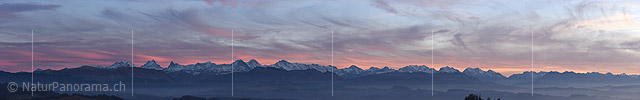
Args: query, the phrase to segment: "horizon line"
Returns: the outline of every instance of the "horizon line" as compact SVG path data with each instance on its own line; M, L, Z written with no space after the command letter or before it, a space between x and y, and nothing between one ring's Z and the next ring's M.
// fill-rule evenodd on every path
M463 67L464 70L451 66L448 65L442 66L438 68L431 66L432 67L425 65L427 64L418 65L420 64L412 64L396 67L398 68L386 66L382 67L376 66L372 66L367 69L362 69L365 67L360 67L356 64L349 65L341 68L337 66L331 65L323 65L315 63L307 63L291 62L287 61L289 60L281 59L272 64L262 64L261 62L261 66L267 66L272 65L281 61L285 61L290 63L307 64L316 64L325 67L333 66L337 69L345 69L354 66L363 70L367 70L371 68L375 68L382 69L386 67L387 67L393 70L398 70L402 68L414 65L417 66L424 66L430 69L435 69L433 70L439 71L443 68L448 67L458 70L461 73L465 70L468 69L473 68L477 68L485 72L490 70L500 74L504 76L506 76L508 75L506 75L501 72L490 69L492 68L487 68L483 69L479 67ZM610 73L614 75L640 75L640 73L624 73L626 72L619 73L607 72L593 71L589 71L567 70L562 71L554 70L549 70L545 71L541 70L537 71L524 70L522 71L517 71L523 73L516 73L509 75L508 76L511 76L517 74L522 74L526 72L534 72L538 73L543 72L556 72L563 73L570 72L582 74L591 73L597 72L595 73L605 74ZM107 67L112 65L103 66L101 65L96 65L84 64L77 67L66 67L55 69L47 68L49 69L44 69L38 68L33 70L32 72L39 69L42 70L57 70L73 68L77 68L85 66L98 67ZM232 62L230 63L224 63L216 64L217 63L211 61L201 62L197 62L193 63L185 64L184 65L191 65L200 63L204 63L208 62L213 63L217 65L227 64L231 65L230 64L236 61L241 60L246 63L247 61L240 59L236 59L238 60L232 60ZM155 59L151 59L153 60L148 60L144 62L144 64L137 66L133 62L133 67L140 67L150 61L155 61ZM21 72L29 72L27 71L21 70L23 71L8 71L0 70L0 71L16 73ZM132 63L128 61L114 61L114 63L123 62L128 63ZM162 65L155 62L162 68L168 68L168 64L166 67L162 67ZM182 64L175 62L173 62L179 65L183 65L184 64ZM256 59L252 59L250 60L254 60ZM172 62L174 61L170 61L168 62Z

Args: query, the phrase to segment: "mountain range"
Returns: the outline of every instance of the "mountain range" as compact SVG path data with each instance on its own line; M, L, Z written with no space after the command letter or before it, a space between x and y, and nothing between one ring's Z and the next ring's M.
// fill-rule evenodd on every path
M148 61L143 65L140 68L159 70L169 73L181 72L193 74L195 75L203 73L218 74L230 74L232 69L236 72L248 72L257 67L274 68L283 69L288 71L299 70L316 70L320 72L333 72L337 75L347 78L352 78L385 73L396 72L417 73L415 72L430 73L460 73L483 80L502 80L506 79L519 80L531 80L531 76L533 72L533 79L538 79L549 73L556 74L573 74L584 75L585 77L598 76L602 77L607 76L615 76L632 78L636 78L640 75L632 75L622 74L616 75L609 73L603 74L598 72L578 73L568 71L560 73L555 71L542 72L536 72L526 71L520 74L514 74L510 76L506 76L492 70L483 70L479 68L466 68L461 72L457 69L447 66L437 69L423 65L410 65L397 69L390 68L385 66L384 68L371 67L367 69L363 69L355 65L346 68L340 69L334 66L324 66L317 64L291 63L285 60L281 60L271 65L263 65L253 58L247 62L240 59L232 63L234 64L218 64L210 62L199 63L184 65L179 64L172 61L166 69L162 67L153 60ZM110 66L104 68L130 67L132 64L129 62L116 62Z
M337 99L328 95L330 89L334 87L336 93L340 94L339 99L352 99L365 98L374 99L387 96L416 97L404 99L419 100L425 98L434 98L426 95L431 93L429 89L433 89L442 98L454 98L460 95L464 95L470 92L484 94L494 94L505 99L509 97L514 98L531 97L532 81L535 86L536 97L575 98L565 100L632 100L639 97L633 94L640 93L640 79L635 75L603 73L593 72L588 73L562 72L551 71L547 72L537 72L527 71L520 74L515 74L508 77L492 70L483 70L479 68L467 68L461 71L452 67L443 67L438 69L422 65L411 65L396 69L388 67L379 68L375 67L364 69L354 65L340 69L333 66L324 66L316 64L293 63L283 60L270 65L264 65L253 59L246 62L238 59L230 64L217 64L210 62L183 65L172 61L167 68L162 67L154 60L148 61L141 66L130 67L134 65L129 62L115 62L112 66L102 67L86 66L56 70L49 69L45 70L39 69L33 72L34 80L44 83L49 82L74 83L111 83L115 82L132 83L136 89L136 95L151 95L165 97L180 97L186 95L192 95L202 97L222 97L229 96L233 82L237 96L242 97L301 99L318 98L315 100L330 99ZM32 74L28 72L18 72L14 73L0 71L0 83L13 82L30 82ZM128 93L108 93L127 99Z

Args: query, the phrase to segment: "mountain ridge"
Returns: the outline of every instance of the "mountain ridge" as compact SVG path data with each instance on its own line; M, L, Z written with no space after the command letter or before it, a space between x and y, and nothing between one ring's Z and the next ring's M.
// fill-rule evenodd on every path
M171 61L168 67L162 67L153 60L149 60L143 65L138 67L148 69L161 70L168 73L179 72L194 74L208 73L221 74L227 74L231 73L233 68L233 72L247 72L258 67L278 68L289 71L296 70L307 70L311 69L323 72L331 72L332 70L338 75L348 78L352 78L370 75L380 74L394 72L399 72L414 73L418 72L431 73L461 73L481 79L486 80L501 80L505 79L520 80L531 80L531 73L533 73L534 79L538 79L544 76L548 73L557 73L561 74L568 73L574 73L576 72L566 71L561 73L557 71L544 71L536 72L526 71L519 74L514 74L506 76L498 72L496 72L490 69L485 71L477 67L474 68L468 67L461 72L460 70L447 66L439 68L439 70L425 65L409 65L396 69L391 68L386 66L382 68L375 67L371 67L367 69L363 69L355 65L353 65L340 69L332 65L324 66L317 64L293 63L285 60L281 60L271 65L263 65L253 58L247 62L241 59L237 59L231 64L217 64L210 62L199 63L184 65ZM587 73L575 73L579 75L594 75L621 76L634 78L638 78L639 75L628 75L624 73L620 74L613 74L609 73L603 74L599 72L589 72ZM117 62L107 67L101 67L99 68L115 69L113 68L136 66L129 62L120 61L122 62ZM37 70L42 72L42 69Z

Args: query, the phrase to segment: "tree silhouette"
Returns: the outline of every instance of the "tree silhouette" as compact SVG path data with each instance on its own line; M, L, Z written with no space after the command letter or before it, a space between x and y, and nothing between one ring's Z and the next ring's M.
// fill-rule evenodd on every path
M470 94L466 97L465 98L464 100L485 100L483 99L482 98L480 95ZM489 97L488 96L486 100L493 100ZM498 100L502 100L499 98L495 99Z
M481 98L482 97L474 94L470 94L466 97L465 98L464 100L484 100Z

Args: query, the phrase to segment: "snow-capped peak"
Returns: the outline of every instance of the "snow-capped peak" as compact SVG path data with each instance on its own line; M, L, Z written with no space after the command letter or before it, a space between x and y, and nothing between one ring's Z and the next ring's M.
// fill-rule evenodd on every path
M248 63L247 61L247 65L252 68L258 67L262 66L259 62L254 59L251 59Z
M438 72L447 73L456 73L460 72L460 71L452 67L446 66L447 67L443 67L438 70Z
M130 62L116 62L110 66L106 67L112 69L112 68L127 67L131 67L131 65L136 66L134 65Z
M485 71L479 68L466 68L463 72L463 74L478 78L478 79L485 80L505 79L507 78L501 74L491 70Z
M359 70L363 70L355 65L351 65L350 67L344 69L350 69Z
M399 68L398 71L401 72L406 72L410 73L419 72L423 72L430 73L435 72L435 69L434 68L430 68L424 65L408 65L410 66L406 66L402 68Z
M396 70L393 69L386 66L381 69L379 69L377 68L373 69L373 67L368 70L369 72L373 72L375 74L379 74L391 72L395 72Z
M347 74L354 75L360 74L364 72L364 70L360 68L355 65L351 65L350 67L342 69L338 69L340 70L336 73L339 75L343 75Z
M366 70L379 70L379 68L375 67L370 67L370 68Z
M281 60L276 63L274 64L291 64L291 63L285 60Z
M234 65L232 66L235 73L236 72L250 71L252 68L246 63L241 59L239 59L232 63Z
M467 73L487 73L485 72L479 68L467 68L462 72Z
M143 66L142 64L141 68L153 69L158 70L162 70L163 68L159 65L157 64L155 60L150 60L152 61L147 61Z
M171 61L169 66L167 67L169 68L173 68L178 67L181 65L177 63L175 63L172 61Z
M176 63L172 61L171 61L169 66L165 69L163 70L171 72L186 70L190 70L185 67L187 66L182 65L178 64L180 63Z
M284 69L289 71L292 70L305 70L314 69L321 72L325 72L330 71L332 67L322 66L321 66L317 64L307 64L295 63L291 63L285 60L282 60L272 65L268 65L271 67Z

